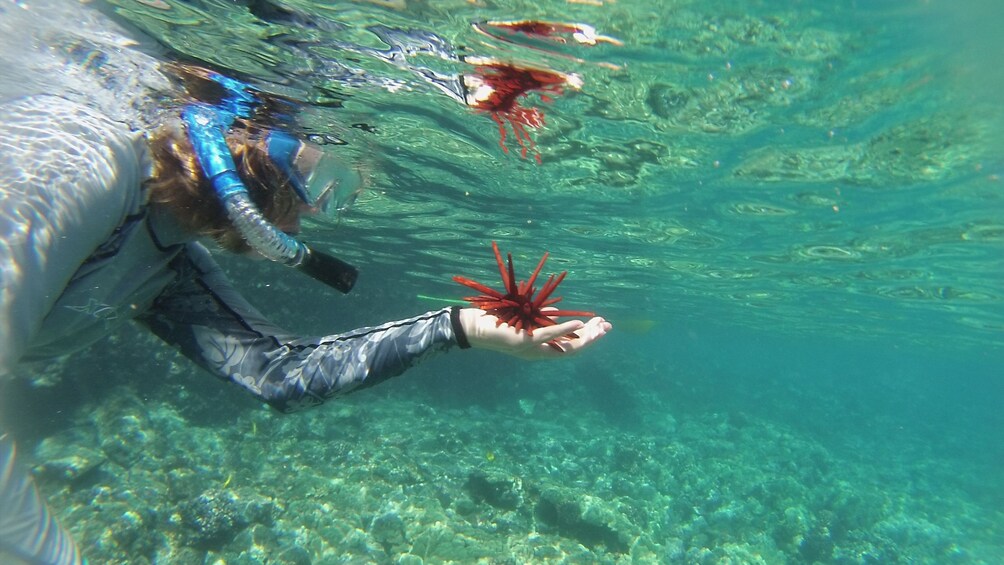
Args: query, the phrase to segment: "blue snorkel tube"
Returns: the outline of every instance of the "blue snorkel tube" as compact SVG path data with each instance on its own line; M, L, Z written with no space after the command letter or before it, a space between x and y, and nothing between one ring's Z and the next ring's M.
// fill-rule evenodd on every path
M258 211L238 174L233 158L225 141L225 134L237 117L250 117L252 108L260 102L247 91L247 84L213 73L211 78L226 88L229 95L217 105L191 103L183 109L181 115L198 162L204 174L211 184L217 197L225 208L228 218L252 248L266 258L298 269L315 279L344 293L350 292L358 275L356 268L333 256L313 249L275 227Z

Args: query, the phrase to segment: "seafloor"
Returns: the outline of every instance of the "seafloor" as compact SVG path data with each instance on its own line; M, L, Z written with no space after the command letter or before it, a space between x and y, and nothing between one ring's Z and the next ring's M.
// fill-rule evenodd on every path
M199 372L158 343L122 334L86 353L36 373L36 379L68 369L90 376L5 392L5 412L21 425L22 448L49 500L94 563L659 563L992 563L1001 552L999 490L986 482L995 469L933 452L921 433L907 433L895 417L862 416L873 408L842 403L824 382L808 387L783 380L750 384L711 374L693 379L664 364L646 367L614 354L569 364L524 364L499 357L505 378L455 374L452 354L432 361L407 376L302 413L282 416ZM821 415L815 425L792 425L786 417L804 410ZM847 418L846 430L832 430L832 418ZM959 437L958 453L967 452L967 438Z

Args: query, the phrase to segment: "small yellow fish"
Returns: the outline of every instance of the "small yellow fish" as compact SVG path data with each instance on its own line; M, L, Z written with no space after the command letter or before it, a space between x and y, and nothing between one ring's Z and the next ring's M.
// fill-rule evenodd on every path
M485 454L485 459L489 462L493 462L495 459L495 455L493 451L487 451Z
M231 473L226 479L222 486L222 488L227 488L231 482L233 478L233 474Z
M618 330L622 330L635 335L643 335L648 333L655 327L657 323L655 320L645 319L627 319L623 320L616 320L615 323Z

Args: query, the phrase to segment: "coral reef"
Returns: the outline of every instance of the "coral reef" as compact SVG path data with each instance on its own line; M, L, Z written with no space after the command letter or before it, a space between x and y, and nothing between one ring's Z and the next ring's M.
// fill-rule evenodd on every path
M826 446L810 432L770 417L776 407L760 413L733 404L719 394L724 383L707 378L704 400L683 388L655 392L680 399L680 409L627 382L661 374L622 358L579 366L574 378L538 381L507 377L517 390L508 395L491 389L452 405L439 392L435 373L352 395L322 409L286 416L238 399L203 374L189 374L183 363L167 362L160 378L134 382L128 369L110 373L101 401L83 404L70 414L63 428L24 451L34 458L37 480L54 508L96 563L199 562L264 563L569 563L685 562L689 563L918 562L990 563L999 552L999 511L967 495L966 489L981 483L978 467L916 455L923 438L905 439L881 452L858 455ZM97 351L80 359L76 367L129 354ZM603 378L612 365L633 371ZM527 398L533 398L537 410L524 410Z

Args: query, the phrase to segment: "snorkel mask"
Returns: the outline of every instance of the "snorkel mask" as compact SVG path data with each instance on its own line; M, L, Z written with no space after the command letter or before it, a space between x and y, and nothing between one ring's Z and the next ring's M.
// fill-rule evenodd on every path
M362 184L360 175L346 163L312 143L304 142L282 131L271 131L266 140L269 157L288 177L294 191L302 202L308 207L311 214L326 214L334 219L351 205L361 190Z
M315 279L345 293L350 291L358 275L356 268L333 256L313 249L275 227L258 210L240 178L225 139L225 134L237 118L249 118L260 101L248 91L250 85L212 72L207 76L224 87L226 94L218 104L192 103L183 109L181 115L198 162L233 224L252 248L264 257L298 269ZM358 175L352 187L354 171L320 154L320 149L304 143L285 133L274 131L268 134L267 142L270 158L289 176L295 192L312 210L323 211L333 205L338 208L337 195L358 191ZM340 187L340 179L350 186Z

